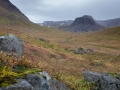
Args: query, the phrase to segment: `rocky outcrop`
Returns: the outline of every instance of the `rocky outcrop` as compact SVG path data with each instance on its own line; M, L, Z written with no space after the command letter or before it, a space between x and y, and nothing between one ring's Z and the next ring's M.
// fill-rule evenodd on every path
M90 82L94 82L95 84L98 88L98 90L120 90L120 78L116 78L111 75L107 73L102 74L95 72L87 71L83 71L83 74L86 81Z
M7 87L1 88L0 89L1 90L68 90L68 89L65 84L61 83L54 79L51 79L49 75L45 72L40 72L40 74L36 75L38 74L28 74L25 79L17 79L17 83L13 85Z
M104 27L95 22L95 20L91 17L93 16L84 15L84 16L76 18L73 23L69 26L67 27L67 31L71 31L75 32L82 31L97 31L103 29L104 29Z
M75 50L75 54L85 54L87 52L82 48L78 48Z
M13 35L13 34L9 34L5 36L0 36L0 50L6 52L10 54L14 54L15 56L20 55L18 56L22 56L24 51L24 47L22 41L18 38Z
M84 49L80 47L81 48L77 48L74 53L77 54L79 54L84 55L82 54L94 52L93 49L89 48L85 50Z

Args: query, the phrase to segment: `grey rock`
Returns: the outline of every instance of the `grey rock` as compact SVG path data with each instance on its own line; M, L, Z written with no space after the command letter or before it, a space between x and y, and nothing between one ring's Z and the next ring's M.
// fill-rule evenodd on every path
M98 90L120 90L120 80L116 78L111 76L112 75L106 74L100 74L95 72L87 71L83 71L83 74L86 81L91 82L95 82L95 83L98 88Z
M94 52L93 49L89 48L85 50L87 51L85 52L89 53Z
M82 48L78 48L75 50L75 54L81 54L81 55L86 53L86 51Z
M17 83L12 85L8 87L2 88L0 88L0 90L68 90L67 86L65 84L61 83L54 79L50 79L52 78L44 71L43 72L39 72L41 73L37 75L38 74L28 74L25 79L18 79L18 82Z
M46 80L38 75L34 74L30 74L28 75L27 75L26 79L34 88L34 90L49 90L49 86L47 80Z
M68 90L68 89L65 84L61 83L60 84L57 80L53 79L52 81L52 78L49 82L50 88L50 90Z
M0 88L0 90L35 90L33 88L26 80L22 79L18 79L18 82L15 84L11 86L4 88Z
M44 71L39 73L44 76L45 76L47 81L48 81L52 78L48 75L49 74Z
M47 40L43 38L39 38L39 40L43 42L47 42Z
M5 36L0 36L0 50L5 52L10 53L14 52L14 56L15 55L18 56L16 55L22 56L23 55L24 47L22 41L18 38L13 35L13 34L9 34Z

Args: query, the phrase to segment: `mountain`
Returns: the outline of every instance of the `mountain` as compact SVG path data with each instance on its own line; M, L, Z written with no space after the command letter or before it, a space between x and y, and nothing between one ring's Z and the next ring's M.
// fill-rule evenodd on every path
M47 27L53 27L59 29L67 29L67 31L76 31L74 32L81 31L90 31L88 30L93 31L104 29L107 28L111 28L115 27L120 26L120 18L111 19L107 20L94 20L92 16L86 15L82 16L84 17L79 17L74 20L70 20L60 21L46 21L42 23L38 23L39 25Z
M110 28L120 26L120 18L114 18L116 19L103 20L96 20L97 23L101 25L107 27L105 28Z
M21 25L26 24L27 25L31 23L31 22L19 9L8 0L0 0L0 24L3 25L10 25L8 26L15 25Z
M84 15L84 16L76 18L73 23L66 28L68 32L69 31L77 32L80 31L96 31L100 30L105 29L104 27L95 22L95 21L92 16L86 15Z
M74 20L67 20L65 21L46 21L42 23L39 23L39 25L49 27L60 28L61 27L70 25L73 21Z

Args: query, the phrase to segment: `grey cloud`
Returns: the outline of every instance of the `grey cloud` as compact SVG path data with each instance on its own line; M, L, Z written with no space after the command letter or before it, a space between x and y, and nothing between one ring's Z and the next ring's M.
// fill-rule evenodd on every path
M73 19L72 20L83 15L90 15L94 17L94 18L99 20L104 19L108 19L113 18L120 17L120 11L119 13L120 4L119 6L120 0L10 0L13 4L17 6L31 21L36 22L40 22L38 23L48 20L46 21L53 20L69 20Z

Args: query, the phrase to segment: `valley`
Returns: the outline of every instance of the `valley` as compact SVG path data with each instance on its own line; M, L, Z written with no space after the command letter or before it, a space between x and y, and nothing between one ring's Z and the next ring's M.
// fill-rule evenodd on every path
M30 58L29 59L33 66L34 67L40 68L42 71L46 71L51 77L56 79L61 82L65 83L70 89L71 90L93 90L89 88L94 87L90 84L85 82L83 78L83 72L84 70L88 71L92 71L102 73L108 72L109 73L120 73L120 26L109 28L102 28L102 30L97 31L77 32L72 32L63 30L59 30L54 28L50 28L38 25L38 24L33 23L27 19L24 15L17 11L17 13L16 13L13 8L14 13L6 14L9 16L6 16L0 13L0 36L3 36L9 34L7 33L11 33L13 34L22 40L24 47L24 57ZM89 49L89 48L93 50L93 52L91 52L83 54L77 54L74 52L78 49L76 48L83 48L84 50ZM0 12L3 12L9 9L8 8L4 8L0 5ZM0 4L3 0L0 0Z

